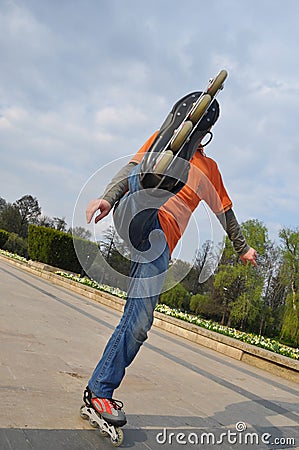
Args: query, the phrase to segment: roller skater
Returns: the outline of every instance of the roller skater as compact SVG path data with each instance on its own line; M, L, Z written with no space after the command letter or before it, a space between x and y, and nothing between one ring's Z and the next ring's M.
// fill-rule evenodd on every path
M83 397L84 405L81 406L80 413L81 417L85 420L89 420L90 425L95 428L99 427L101 435L105 436L109 435L113 446L117 447L121 445L123 441L123 432L120 427L124 426L127 421L124 413L122 409L123 405L121 401L103 398L98 398L94 395L92 393L88 387L86 387Z
M101 196L92 200L88 205L86 211L86 219L89 224L94 216L95 223L106 217L114 206L114 224L117 231L131 251L131 264L126 303L122 317L107 343L102 355L89 380L84 396L84 404L81 409L81 416L90 421L91 425L99 425L102 433L109 434L113 445L118 446L122 441L122 432L120 428L126 421L121 405L112 400L115 391L120 385L125 375L126 368L130 366L146 339L153 323L154 311L163 287L172 253L185 230L193 212L203 199L220 221L242 262L256 266L257 251L248 245L232 209L232 202L226 190L216 162L205 154L203 147L207 142L203 143L207 134L211 135L211 128L217 121L219 114L219 106L215 98L227 76L227 71L221 71L204 92L190 94L177 102L161 128L152 135L132 158L113 178Z

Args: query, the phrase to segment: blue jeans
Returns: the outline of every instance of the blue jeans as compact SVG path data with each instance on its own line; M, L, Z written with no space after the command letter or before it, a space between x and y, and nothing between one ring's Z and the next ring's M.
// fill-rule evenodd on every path
M125 374L125 370L131 363L146 339L153 322L153 313L161 292L169 262L169 251L166 240L158 219L158 211L151 207L141 211L138 207L138 198L132 194L139 192L138 171L137 165L129 176L129 192L125 195L116 209L120 217L128 213L132 220L131 234L132 258L127 300L122 317L107 344L103 354L90 379L88 385L90 389L97 397L112 398L114 390L119 386ZM145 209L143 198L143 205Z

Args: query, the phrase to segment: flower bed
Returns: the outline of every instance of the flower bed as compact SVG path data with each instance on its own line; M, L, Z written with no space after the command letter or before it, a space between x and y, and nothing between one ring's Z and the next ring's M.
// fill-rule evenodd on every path
M0 254L2 254L4 256L17 260L27 263L28 263L27 259L17 254L12 253L5 250L0 249Z
M120 298L126 298L127 293L117 288L113 288L113 287L107 285L101 284L87 277L81 277L78 275L71 274L64 272L60 271L54 272L59 275L72 280L101 291L109 293Z
M174 317L210 330L219 333L265 349L294 359L299 360L299 350L282 344L276 340L257 335L236 330L236 329L224 326L214 321L202 319L201 317L192 315L169 307L163 304L158 304L156 307L156 311ZM81 278L78 276L72 275L62 272L55 272L58 274L67 278L72 279L81 283L111 294L121 298L126 298L126 292L120 290L109 286L100 284L87 278Z
M156 307L156 311L185 321L215 332L231 337L252 345L289 357L296 360L299 360L299 349L289 347L280 343L279 341L250 333L246 333L220 324L209 320L202 319L201 317L192 315L169 307L163 304L158 304ZM61 271L54 272L61 276L91 287L100 291L106 292L115 296L125 299L127 294L120 289L99 283L86 277L81 278L77 275L71 274ZM0 249L0 254L13 259L26 263L29 263L25 258L7 251Z
M190 314L174 309L162 304L158 304L156 308L157 311L162 313L185 321L216 332L242 341L249 344L254 345L259 347L294 359L299 360L299 349L293 348L282 344L276 340L253 334L240 331L220 324L212 321L203 319L198 316L194 316Z

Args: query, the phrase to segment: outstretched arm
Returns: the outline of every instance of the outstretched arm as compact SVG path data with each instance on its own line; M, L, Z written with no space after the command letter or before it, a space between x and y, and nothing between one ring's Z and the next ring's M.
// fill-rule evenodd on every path
M101 211L95 218L95 223L96 223L109 214L109 213L113 206L128 190L128 176L132 169L137 163L129 162L116 174L106 188L102 196L99 198L92 200L88 205L86 211L86 219L87 223L91 222L92 218L97 211Z
M231 208L219 216L218 217L229 238L231 241L236 252L240 257L241 261L246 265L249 261L253 266L257 266L256 262L257 254L256 250L249 246L246 241L239 224L232 209Z

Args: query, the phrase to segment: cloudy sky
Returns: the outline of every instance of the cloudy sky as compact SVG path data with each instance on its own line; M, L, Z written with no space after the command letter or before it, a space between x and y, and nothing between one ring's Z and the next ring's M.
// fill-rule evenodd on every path
M220 95L221 117L214 129L214 139L205 152L217 161L227 188L234 203L234 209L239 220L258 219L268 227L271 238L276 238L281 226L296 228L299 224L299 142L298 123L299 111L298 28L299 4L298 0L191 0L187 2L168 0L0 0L0 152L0 196L11 203L27 193L37 197L44 215L64 217L71 226L75 205L84 211L84 202L99 195L117 167L128 161L129 155L135 153L151 133L159 127L174 102L186 93L204 88L210 78L224 68L228 70L229 76Z

